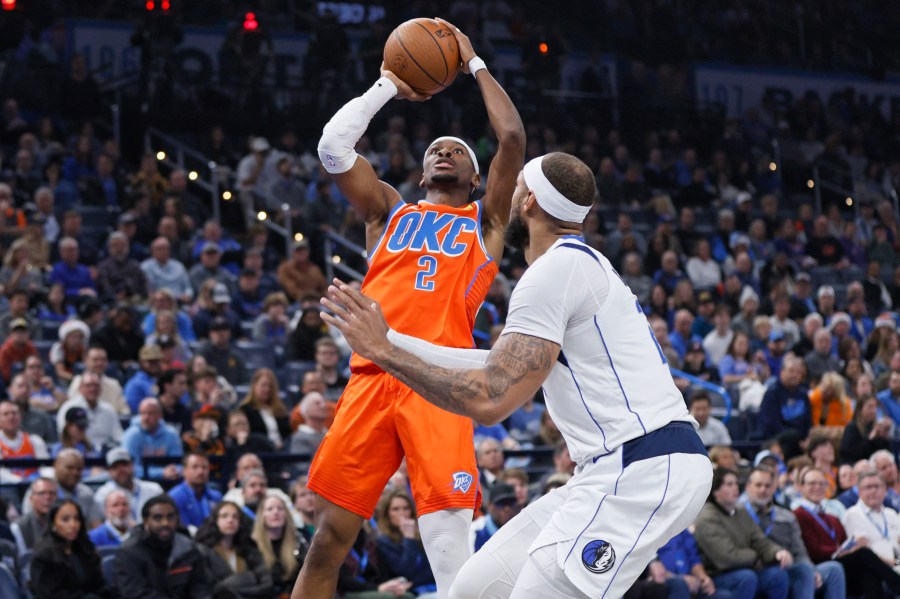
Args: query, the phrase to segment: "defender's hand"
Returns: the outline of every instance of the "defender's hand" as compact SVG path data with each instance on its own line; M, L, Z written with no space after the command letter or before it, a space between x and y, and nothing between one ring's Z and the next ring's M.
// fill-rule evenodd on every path
M322 312L321 317L328 324L336 327L342 332L353 351L377 363L379 358L389 355L394 346L387 339L388 326L378 303L352 288L346 283L335 277L333 284L327 290L328 296L321 299L321 303L333 313Z
M459 28L442 18L436 17L435 20L447 26L456 39L459 49L461 61L461 68L465 73L469 74L468 62L477 55L468 36L462 32Z
M408 84L401 80L398 76L388 69L383 60L380 69L381 75L389 79L394 83L398 90L395 98L400 99L404 99L412 101L424 101L429 100L431 96L414 91Z

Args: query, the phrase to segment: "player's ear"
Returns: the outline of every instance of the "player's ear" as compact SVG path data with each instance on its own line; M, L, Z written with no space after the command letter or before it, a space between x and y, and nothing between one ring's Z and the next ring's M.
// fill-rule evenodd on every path
M480 187L481 179L480 174L475 173L477 174L474 174L471 180L471 186L472 188L470 194L472 193Z
M426 188L425 187L425 174L423 170L423 173L419 183L419 187L422 189Z

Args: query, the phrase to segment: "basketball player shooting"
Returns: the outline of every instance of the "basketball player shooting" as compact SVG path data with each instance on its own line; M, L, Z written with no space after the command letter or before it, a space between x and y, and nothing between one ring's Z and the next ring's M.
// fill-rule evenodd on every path
M656 340L636 298L604 256L584 243L581 226L595 195L595 181L589 168L571 154L553 153L530 161L518 176L506 238L510 245L524 248L529 267L511 294L508 320L499 340L490 351L443 348L389 329L376 302L336 279L323 303L333 314L323 314L326 321L342 330L352 348L441 408L488 425L502 421L543 387L547 408L565 439L577 469L568 484L545 495L501 528L463 567L449 593L453 599L621 598L662 545L693 522L710 490L712 475L710 462Z
M394 188L379 180L371 165L353 150L375 113L391 99L426 100L384 66L381 77L372 88L340 109L324 128L318 151L325 168L365 221L369 269L361 289L381 303L384 316L395 329L446 347L472 347L474 319L497 271L515 181L524 161L525 139L523 124L512 102L475 53L468 38L444 20L443 35L455 35L464 69L475 77L499 143L489 171L484 202L471 200L482 179L474 151L463 140L443 136L431 143L424 157L422 181L424 200L402 198ZM405 454L423 542L437 585L438 597L446 597L451 583L468 556L467 534L479 496L471 419L434 407L368 359L356 355L351 360L352 376L338 405L334 424L324 439L310 467L308 487L317 494L316 533L292 594L293 599L332 599L338 571L356 539L363 519L370 518L386 484Z

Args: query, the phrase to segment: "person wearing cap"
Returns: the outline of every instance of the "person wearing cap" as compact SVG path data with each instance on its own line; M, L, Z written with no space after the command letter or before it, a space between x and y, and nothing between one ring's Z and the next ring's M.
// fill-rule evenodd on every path
M809 401L807 388L802 384L804 367L800 358L789 356L784 359L776 382L768 388L763 397L757 421L757 438L765 439L779 437L785 450L785 457L793 457L797 452L799 441L806 438L812 425L812 411Z
M260 281L259 285L260 291L264 297L270 294L281 290L277 277L276 269L280 259L280 255L276 254L268 258L266 250L271 248L251 247L245 251L244 255L243 268L249 269L256 272Z
M718 383L718 370L710 367L707 363L706 355L701 342L694 340L687 345L681 370L688 374L708 382L714 383ZM690 387L691 382L684 379L676 378L676 384L683 392Z
M291 255L280 264L277 270L277 279L280 286L292 301L297 301L308 295L324 296L326 281L323 271L310 259L310 249L308 240L304 238L294 243Z
M43 269L48 266L51 255L51 246L45 235L45 229L46 219L41 214L35 214L30 217L28 221L28 226L21 237L22 247L29 253L29 261L36 267Z
M214 241L205 241L202 247L199 262L192 267L188 273L196 295L204 282L210 278L225 286L230 296L234 292L236 285L235 277L221 266L222 250L220 245Z
M246 384L248 377L246 367L242 359L232 350L233 326L228 319L222 316L216 316L209 323L209 339L200 346L196 354L205 358L209 366L213 367L220 374L232 385Z
M231 307L232 297L227 287L219 282L207 281L203 288L205 291L211 284L210 304L201 308L194 317L192 323L193 329L199 340L209 337L212 320L225 320L229 325L233 340L243 337L243 332L240 319Z
M744 286L741 291L738 302L739 309L739 313L733 318L731 326L735 332L741 332L749 336L753 336L753 324L759 308L759 296L751 286Z
M171 243L164 237L157 237L151 244L151 257L141 262L141 268L146 276L149 291L153 292L161 288L167 288L181 303L188 303L194 298L194 291L189 274L182 263L170 257L171 253Z
M69 412L76 408L84 410L87 421L86 433L88 439L96 450L117 445L122 441L122 426L114 409L107 403L100 401L100 377L95 373L86 371L82 376L78 395L66 401L56 413L56 422L57 430L62 433L67 421Z
M114 300L118 301L136 298L147 298L147 278L139 263L129 256L129 241L126 235L117 231L110 234L107 242L108 256L97 265L97 286L100 297L107 301Z
M94 494L94 500L95 504L94 513L101 514L107 497L113 490L125 493L129 500L131 518L137 523L141 523L141 512L145 503L152 497L163 494L163 489L158 483L136 478L134 464L131 456L125 448L120 447L109 450L106 455L105 460L110 479L99 487Z
M54 264L52 269L48 276L48 284L61 283L64 287L67 302L76 302L82 296L97 297L97 291L96 284L92 275L87 266L79 263L79 243L74 237L66 236L59 241L59 251L60 261Z
M237 283L237 288L233 294L232 307L242 322L254 321L259 317L262 312L264 297L260 290L260 280L259 273L253 269L245 268L240 271Z
M850 316L846 312L840 311L834 313L828 323L828 327L833 336L833 349L836 353L841 343L845 338L851 337L851 333L852 321Z
M74 318L65 321L58 329L58 341L51 346L49 354L49 362L53 365L56 377L59 382L65 385L70 383L73 377L76 364L83 363L85 353L90 340L90 330L84 322Z
M510 521L522 508L516 497L515 490L511 485L497 481L490 487L488 509L488 513L473 522L470 534L473 552L477 552L499 529Z
M779 330L771 330L768 336L766 346L763 351L771 376L777 377L781 370L783 361L787 352L787 341L784 333Z
M139 353L140 370L130 377L124 386L124 394L132 413L137 413L139 403L146 397L158 397L158 390L157 379L162 371L162 352L158 345L149 344L143 346Z
M180 458L183 454L183 447L179 436L162 418L162 408L158 400L154 397L148 397L141 401L137 412L139 416L124 433L121 446L127 449L137 467L143 467L143 457L159 457ZM152 465L147 468L149 477L155 480L164 480L169 481L176 480L179 476L179 467L172 462L165 466Z
M251 140L249 146L250 153L243 157L238 164L235 175L240 193L239 196L245 212L247 225L256 221L255 205L257 196L263 198L272 182L276 180L278 176L277 162L281 155L279 151L273 151L267 139L263 137L256 137Z
M16 319L23 319L27 322L32 339L39 339L41 336L41 323L30 311L30 295L28 290L13 285L10 288L9 281L4 281L8 284L6 288L8 301L8 307L0 316L0 337L5 338L9 335L10 327L10 323ZM2 274L0 274L0 280L2 280ZM6 255L10 255L9 250Z
M39 356L38 351L30 339L30 326L25 318L16 318L10 321L9 334L0 347L0 375L6 383L10 381L13 365L24 361L30 356Z
M691 331L691 335L697 337L702 341L714 328L713 318L716 308L716 302L714 296L710 291L704 290L697 293L697 314L692 325Z
M207 242L212 242L218 244L221 254L221 266L234 275L238 275L240 264L233 258L242 254L246 249L225 231L220 224L213 219L208 219L203 224L201 235L194 241L190 252L191 262L199 262Z

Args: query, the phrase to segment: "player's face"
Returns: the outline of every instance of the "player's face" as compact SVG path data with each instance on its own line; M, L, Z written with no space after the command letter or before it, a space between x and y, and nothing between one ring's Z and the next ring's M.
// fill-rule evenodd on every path
M448 140L441 140L432 144L426 152L423 168L423 180L426 184L430 182L437 183L456 183L464 179L469 180L474 173L474 166L465 147L458 143Z

